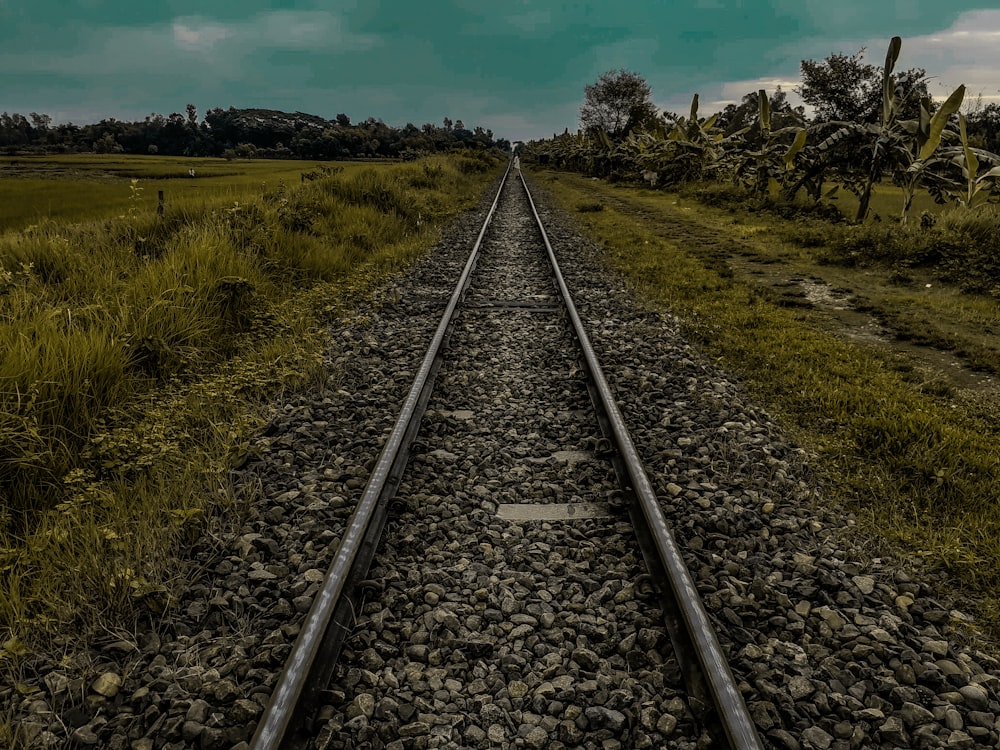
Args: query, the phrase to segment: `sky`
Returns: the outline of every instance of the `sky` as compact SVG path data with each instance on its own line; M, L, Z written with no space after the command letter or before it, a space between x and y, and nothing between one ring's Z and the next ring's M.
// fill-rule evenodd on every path
M511 141L541 138L577 128L584 89L606 70L627 69L641 74L650 84L656 106L685 114L697 92L704 116L762 87L772 92L780 84L794 102L801 60L868 49L869 60L881 66L891 36L904 39L897 68L925 67L932 94L943 98L963 82L969 99L1000 102L1000 0L431 0L32 0L0 0L0 111L50 114L56 122L93 123L103 118L140 119L151 113L183 112L189 102L201 113L212 107L254 107L305 112L329 118L343 112L357 122L372 116L394 126L461 119L468 128L480 125Z

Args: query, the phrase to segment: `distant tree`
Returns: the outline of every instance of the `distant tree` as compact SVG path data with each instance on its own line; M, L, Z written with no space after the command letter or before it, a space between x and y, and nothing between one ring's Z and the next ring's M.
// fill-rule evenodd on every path
M22 115L16 112L11 114L4 112L0 116L0 145L13 146L27 145L31 141L32 133L32 128L27 119Z
M641 125L651 121L656 117L657 110L650 100L651 90L646 81L636 73L624 70L604 72L594 84L586 86L584 101L580 111L580 119L583 129L588 132L603 131L614 139L620 139Z
M95 142L93 147L95 152L104 154L115 153L123 153L123 148L117 142L114 136L110 133L105 133L102 137Z
M234 152L236 157L241 158L252 159L258 156L258 148L252 144L246 143L241 143L236 146Z
M996 153L1000 153L1000 104L995 103L983 104L981 95L973 103L966 115L969 140L972 145Z
M852 55L832 54L821 61L801 60L801 85L796 91L813 110L815 121L839 120L872 124L878 120L882 104L882 68L863 61L865 50L863 49ZM920 67L894 73L897 92L903 104L902 119L914 119L919 116L919 102L922 97L929 97L926 82L926 71Z
M29 115L35 130L43 133L49 129L52 121L52 117L46 114L39 114L32 111Z
M448 131L452 130L453 124L452 120L446 116L443 120L443 125L444 129Z
M186 105L185 114L175 112L167 116L153 113L138 121L121 121L111 118L79 127L68 123L52 125L49 115L31 113L30 119L17 113L0 112L0 149L15 154L19 149L40 147L55 152L91 151L116 153L203 156L225 156L229 158L279 158L336 159L366 156L415 158L420 155L462 148L493 149L500 147L493 137L492 131L478 126L469 131L460 120L456 129L446 117L448 130L428 123L419 128L410 122L401 128L391 127L378 118L370 117L354 126L343 113L333 121L300 112L292 113L263 109L209 108L200 123L195 105Z

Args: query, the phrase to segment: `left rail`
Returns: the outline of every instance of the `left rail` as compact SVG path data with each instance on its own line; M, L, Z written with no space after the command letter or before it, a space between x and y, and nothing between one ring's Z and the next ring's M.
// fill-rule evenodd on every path
M329 679L337 656L349 627L350 609L347 593L366 575L383 529L388 505L398 487L409 453L409 449L430 396L443 353L454 327L455 315L466 292L479 255L483 239L495 213L502 190L510 172L509 164L467 261L395 424L339 544L336 555L308 612L285 666L250 743L251 750L285 750L296 746L298 730L302 728L305 707Z

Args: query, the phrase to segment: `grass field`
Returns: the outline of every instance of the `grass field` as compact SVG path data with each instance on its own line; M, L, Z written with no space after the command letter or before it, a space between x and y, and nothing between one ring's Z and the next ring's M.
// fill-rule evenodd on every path
M903 192L901 188L888 183L881 183L874 187L869 206L870 218L875 216L884 221L894 221L900 216L903 205ZM909 213L909 220L918 222L923 211L933 214L937 214L946 209L946 205L936 203L931 195L923 190L918 190L915 195ZM840 209L848 219L853 220L857 212L859 202L856 196L847 191L839 191L836 198L830 201Z
M982 625L995 636L1000 633L1000 377L1000 303L994 295L968 294L925 269L905 274L877 264L851 267L829 263L829 245L839 235L831 225L805 218L790 220L765 212L705 206L686 196L596 181L572 173L541 171L531 174L581 223L603 248L607 262L627 277L640 297L677 315L706 355L743 379L752 392L812 454L828 495L854 509L865 531L902 557L917 560L948 574L971 608L978 605ZM808 299L816 288L837 297L827 305ZM914 341L916 331L924 331L925 342Z
M0 495L0 683L23 655L53 636L84 639L97 630L126 627L174 584L171 560L180 543L233 503L228 467L249 450L269 398L286 389L326 387L323 352L330 343L325 325L429 249L450 217L475 205L503 161L483 152L466 152L400 164L348 165L301 184L299 174L314 165L290 162L236 162L84 157L38 161L51 191L36 193L58 203L65 195L96 186L125 191L125 202L93 190L93 204L79 204L87 222L48 221L0 234ZM188 163L215 176L165 180L183 200L169 201L162 218L151 201L130 201L130 174L187 173ZM14 209L0 201L10 222L31 221L26 198L15 189L38 181L7 177L0 181L20 201ZM209 201L198 186L200 178L222 197Z
M240 160L147 156L108 156L81 154L73 155L26 157L0 157L0 232L19 229L45 221L79 221L99 219L124 213L131 209L144 212L156 210L158 191L164 191L166 204L172 208L195 208L224 201L232 202L260 192L263 186L275 187L282 182L291 185L301 183L301 174L314 168L314 163L284 160ZM132 179L137 179L138 194L130 188ZM189 169L195 169L195 177L189 177Z

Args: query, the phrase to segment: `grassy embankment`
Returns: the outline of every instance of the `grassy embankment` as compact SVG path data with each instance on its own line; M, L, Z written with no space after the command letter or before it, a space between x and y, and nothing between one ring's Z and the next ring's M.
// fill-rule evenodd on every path
M830 495L855 510L865 531L896 544L903 555L918 557L955 578L965 596L978 603L984 627L995 635L1000 631L1000 415L996 392L956 388L946 375L894 348L893 342L869 343L854 337L823 312L789 299L777 287L761 281L771 267L790 279L820 280L850 290L860 305L905 339L919 339L986 373L1000 373L1000 336L992 330L1000 316L995 283L993 269L972 273L990 263L1000 220L996 212L975 217L953 211L941 213L934 228L902 230L893 223L848 226L800 216L786 218L713 199L712 188L678 195L603 183L573 174L540 171L533 174L562 207L574 213L603 249L610 264L630 279L640 297L679 316L689 336L724 367L742 377L760 401L789 427L799 442L818 455L816 464ZM882 190L883 214L896 214L891 190ZM716 206L695 201L695 192Z
M310 163L214 163L221 171L213 196L197 188L199 178L178 180L163 217L156 216L154 191L140 177L138 198L127 176L164 168L187 175L188 159L89 159L105 173L125 170L126 177L108 178L113 199L94 192L86 173L74 168L69 182L49 181L53 196L90 192L94 203L81 209L92 221L74 224L36 219L32 202L0 202L0 225L29 226L0 236L0 674L14 675L19 656L53 635L84 637L98 629L125 628L136 614L161 604L172 586L170 561L179 541L198 533L232 502L227 468L250 449L266 400L285 388L321 388L327 379L321 356L329 342L324 323L427 250L448 218L473 206L500 165L489 156L469 154L430 158L409 164L336 167L301 185L299 174L312 168ZM0 196L21 195L19 178L0 179Z

